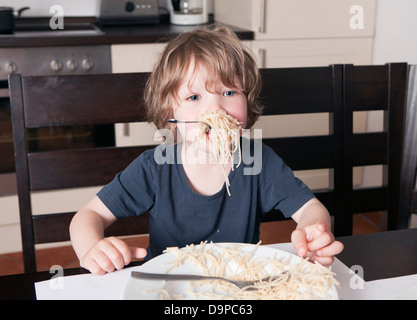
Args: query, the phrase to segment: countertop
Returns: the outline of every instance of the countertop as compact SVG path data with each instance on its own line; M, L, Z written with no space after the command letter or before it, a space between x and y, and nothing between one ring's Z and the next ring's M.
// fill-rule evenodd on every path
M196 26L178 26L167 23L163 23L156 25L114 26L98 26L96 17L85 17L83 18L66 18L64 21L64 30L52 30L48 28L49 24L49 20L44 18L27 18L16 19L16 23L17 31L13 34L0 34L0 48L25 47L56 46L100 45L125 44L159 43L168 41L172 36L185 31L193 30ZM250 30L230 26L242 40L250 40L254 39L254 32ZM34 31L30 29L31 25L44 27L45 31Z

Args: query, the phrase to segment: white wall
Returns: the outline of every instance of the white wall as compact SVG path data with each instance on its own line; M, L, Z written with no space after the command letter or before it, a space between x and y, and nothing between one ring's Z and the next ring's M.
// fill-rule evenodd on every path
M406 62L410 64L417 64L417 21L416 17L417 9L417 0L378 0L377 5L376 20L373 55L373 64L379 65L391 62ZM381 181L381 168L368 168L364 173L364 186L368 186L376 184ZM369 115L367 127L369 131L382 131L383 115L380 111Z
M417 11L417 0L378 0L377 7L375 36L374 43L373 64L384 64L388 62L406 62L410 64L417 64L417 21L416 17ZM381 175L381 169L373 168L369 170L365 170L364 179L370 184ZM383 122L381 116L368 117L369 127L373 127L378 122ZM417 226L417 215L413 215L410 226L416 228Z
M378 0L377 5L373 57L373 64L380 65L391 62L406 62L410 64L417 64L417 21L416 17L417 9L417 0ZM363 186L371 186L382 183L382 166L378 166L364 169ZM382 131L383 116L382 112L369 113L367 127L369 131Z
M417 64L417 0L378 0L377 8L376 26L374 44L374 51L373 64L384 64L388 62L407 62L410 64Z

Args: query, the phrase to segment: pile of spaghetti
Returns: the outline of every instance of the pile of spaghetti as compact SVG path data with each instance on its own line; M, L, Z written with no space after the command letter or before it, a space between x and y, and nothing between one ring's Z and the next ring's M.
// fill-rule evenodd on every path
M282 300L329 299L334 285L338 285L331 270L317 263L312 263L303 258L297 263L291 263L291 254L285 258L271 257L253 257L261 244L255 245L238 244L229 246L220 246L213 243L202 242L199 246L190 245L183 249L169 248L164 252L173 252L178 256L170 265L167 273L186 263L190 264L200 270L203 275L228 277L233 280L258 280L273 276L272 280L257 282L253 285L240 289L227 281L215 281L211 280L190 282L187 291L188 296L198 299L230 299L245 300L250 299L255 300L266 299L270 300L275 299ZM177 294L170 296L165 291L164 298L183 298Z
M230 162L232 171L234 169L233 156L236 151L238 151L238 159L237 168L241 162L241 157L240 142L239 144L241 125L237 120L224 112L220 110L215 112L206 112L200 115L199 121L201 121L198 134L196 138L196 142L201 139L205 140L209 134L212 148L214 148L213 153L214 157L219 165L225 178L226 188L230 197L230 192L229 188L230 184L225 168L225 165ZM207 125L211 127L207 132Z

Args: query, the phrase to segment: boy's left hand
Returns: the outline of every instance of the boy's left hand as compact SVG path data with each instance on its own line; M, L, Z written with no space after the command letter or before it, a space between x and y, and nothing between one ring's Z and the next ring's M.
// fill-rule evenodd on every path
M316 261L321 264L327 266L333 263L335 255L339 254L343 249L343 245L340 241L335 241L333 234L329 231L326 222L320 221L314 224L294 230L291 236L291 240L299 256L304 257L308 257L311 261Z

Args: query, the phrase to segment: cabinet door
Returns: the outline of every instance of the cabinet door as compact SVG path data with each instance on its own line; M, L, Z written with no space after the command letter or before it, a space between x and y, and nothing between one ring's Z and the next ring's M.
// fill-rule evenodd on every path
M373 36L375 19L375 12L376 0L317 0L313 1L309 0L293 0L289 1L265 1L265 28L264 32L258 32L257 39L292 39L311 38L356 37Z
M215 19L220 22L251 29L256 33L256 39L292 39L358 37L373 36L375 20L376 0L290 0L276 0L272 1L262 0L215 0Z
M260 40L252 42L252 50L258 61L259 67L264 68L295 67L320 66L327 66L333 64L348 64L363 65L372 63L372 56L373 38L353 38L351 39L326 39L304 40Z
M117 146L137 146L154 145L158 144L163 141L156 136L157 128L152 124L145 122L136 122L134 123L119 123L115 124L115 138Z
M151 72L157 56L162 51L166 44L128 44L126 45L114 45L111 47L112 63L112 69L113 73L146 72ZM156 129L154 125L144 122L139 123L116 124L115 128L116 146L151 145L158 143L154 140L154 136Z
M113 73L143 72L151 72L156 58L166 45L164 44L128 44L124 45L111 45L112 69Z

